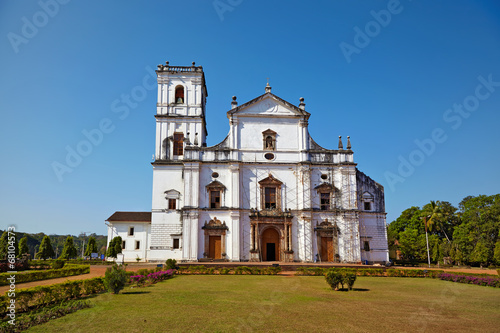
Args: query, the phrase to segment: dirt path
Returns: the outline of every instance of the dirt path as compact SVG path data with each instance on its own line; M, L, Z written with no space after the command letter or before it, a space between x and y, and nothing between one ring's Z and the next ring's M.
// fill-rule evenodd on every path
M107 267L111 267L106 265L95 265L90 267L90 273L86 274L65 277L45 280L16 284L16 290L38 286L49 285L60 283L68 281L87 279L97 277L104 276ZM155 265L127 265L127 271L136 271L143 268L147 268L150 269L155 267ZM0 286L0 295L2 295L11 287L7 286Z

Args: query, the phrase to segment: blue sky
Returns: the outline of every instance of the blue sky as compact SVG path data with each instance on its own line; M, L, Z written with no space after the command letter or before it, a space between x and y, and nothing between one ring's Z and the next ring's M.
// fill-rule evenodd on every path
M0 157L0 229L14 223L19 231L70 234L85 232L107 233L104 220L117 210L150 210L152 186L151 157L154 151L156 89L149 89L151 71L167 60L173 65L190 65L192 61L204 67L209 94L207 103L208 145L216 144L226 136L229 129L226 112L230 107L231 96L236 95L240 104L263 94L267 76L275 94L297 105L304 96L307 110L311 115L309 129L314 139L324 147L336 149L339 135L350 136L358 168L385 187L387 219L390 223L405 209L413 205L421 206L432 200L444 200L456 205L467 195L499 193L500 91L500 3L496 1L301 1L210 0L188 1L102 1L55 0L25 1L7 0L0 2ZM58 177L54 171L54 163L66 164L68 149L76 149L86 138L83 131L91 132L103 125L107 131L90 146L80 146L87 155ZM125 118L112 111L112 104L136 92Z

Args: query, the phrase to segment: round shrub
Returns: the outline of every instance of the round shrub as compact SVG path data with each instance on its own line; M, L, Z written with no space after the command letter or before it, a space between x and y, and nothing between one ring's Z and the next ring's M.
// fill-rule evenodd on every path
M118 294L120 290L122 290L127 282L128 278L126 271L117 265L114 265L106 270L104 281L106 287L108 291L115 293L113 294Z
M177 263L175 259L167 259L166 263L166 267L167 271L169 269L176 269L176 267Z

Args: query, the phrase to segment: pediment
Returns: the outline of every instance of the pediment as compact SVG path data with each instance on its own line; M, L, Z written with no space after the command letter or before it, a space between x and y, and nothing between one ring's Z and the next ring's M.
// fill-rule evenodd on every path
M267 93L248 102L228 111L228 115L249 116L269 116L292 117L304 117L308 118L310 114L294 105L278 97L271 93Z
M206 185L206 189L209 190L216 190L225 191L226 189L226 187L220 182L216 180L215 180L210 183L211 184Z
M265 185L272 186L281 186L283 183L277 179L271 174L268 174L270 175L266 178L258 182L261 186L267 186Z
M178 199L180 197L181 193L178 191L174 189L172 189L164 192L167 199Z

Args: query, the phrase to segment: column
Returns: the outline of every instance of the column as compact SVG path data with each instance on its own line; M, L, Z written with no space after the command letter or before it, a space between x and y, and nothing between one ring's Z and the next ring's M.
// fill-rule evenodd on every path
M191 230L190 226L189 213L185 212L183 213L182 230L182 256L183 260L189 260L190 256L190 230Z
M231 240L231 258L229 258L233 261L239 261L240 259L240 215L239 211L235 211L237 212L232 212L230 213L232 224L231 222L231 227L230 234L232 235Z
M198 213L196 212L192 212L189 214L189 218L191 226L191 231L190 238L191 242L190 247L191 248L190 255L190 260L196 261L198 258L198 246L199 242L198 235Z

